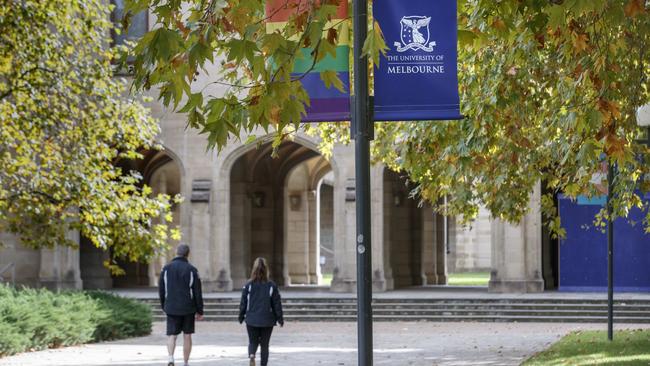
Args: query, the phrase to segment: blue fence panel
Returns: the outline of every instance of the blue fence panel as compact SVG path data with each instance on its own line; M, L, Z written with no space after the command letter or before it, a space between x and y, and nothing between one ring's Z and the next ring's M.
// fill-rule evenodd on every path
M566 238L560 241L559 268L560 275L559 284L559 291L605 291L607 287L607 234L600 228L596 228L593 224L595 216L603 206L603 200L587 200L581 199L575 201L560 195L559 202L559 211L563 226L567 233ZM650 292L650 234L646 234L643 222L646 213L638 209L633 209L628 218L615 220L614 239L614 283L616 291L633 292ZM646 202L650 201L650 196L645 196Z

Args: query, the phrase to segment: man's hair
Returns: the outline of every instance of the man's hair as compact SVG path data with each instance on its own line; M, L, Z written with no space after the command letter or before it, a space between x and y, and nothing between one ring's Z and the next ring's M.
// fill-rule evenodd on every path
M176 252L177 255L181 257L188 257L190 252L190 249L188 245L184 244L179 244L181 245L178 245Z

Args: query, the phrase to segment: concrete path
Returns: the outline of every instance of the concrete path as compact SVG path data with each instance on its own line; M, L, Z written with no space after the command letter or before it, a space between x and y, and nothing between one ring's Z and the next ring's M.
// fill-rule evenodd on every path
M530 355L544 349L571 330L584 329L604 329L604 325L501 323L420 323L375 323L375 365L405 366L460 365L518 365ZM275 329L271 344L271 355L269 366L351 366L356 365L356 325L352 323L294 323ZM166 365L166 355L164 329L164 323L155 323L152 335L148 337L22 354L0 360L0 365L86 366L131 365L143 366ZM234 323L214 323L202 322L197 324L197 334L194 339L194 348L190 365L199 366L247 366L245 346L247 342L244 327ZM182 352L180 346L177 350L177 361ZM626 326L635 329L644 326Z

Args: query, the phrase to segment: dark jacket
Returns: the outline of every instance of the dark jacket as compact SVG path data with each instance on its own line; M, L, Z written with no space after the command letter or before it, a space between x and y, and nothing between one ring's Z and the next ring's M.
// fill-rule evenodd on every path
M203 303L201 283L197 269L188 262L187 258L181 257L177 257L164 267L160 274L159 289L160 305L167 315L176 315L203 314Z
M281 297L277 285L271 281L267 282L249 282L243 287L239 313L239 322L241 323L245 320L247 325L255 327L270 327L274 326L278 323L284 325Z

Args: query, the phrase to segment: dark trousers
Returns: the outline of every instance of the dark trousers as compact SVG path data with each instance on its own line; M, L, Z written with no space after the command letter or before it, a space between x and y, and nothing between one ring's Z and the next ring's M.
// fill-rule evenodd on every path
M264 366L268 365L269 351L269 344L273 328L274 327L257 327L247 326L248 335L249 339L248 354L251 355L255 355L257 351L258 346L261 346L261 365Z

